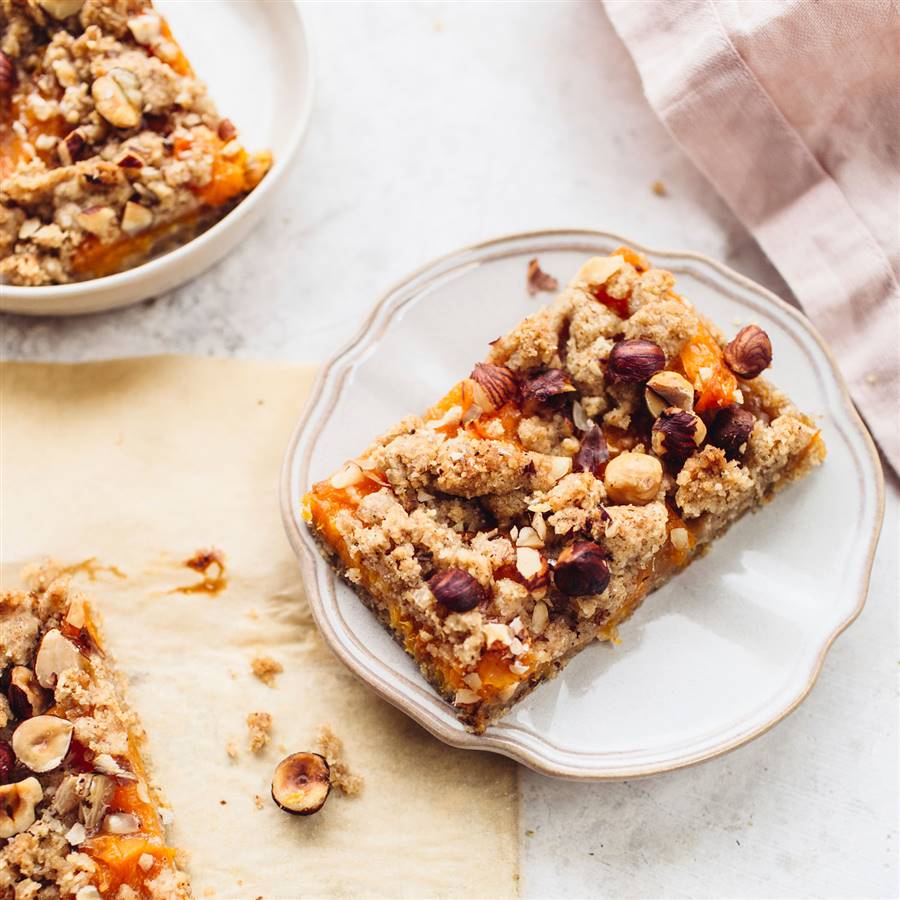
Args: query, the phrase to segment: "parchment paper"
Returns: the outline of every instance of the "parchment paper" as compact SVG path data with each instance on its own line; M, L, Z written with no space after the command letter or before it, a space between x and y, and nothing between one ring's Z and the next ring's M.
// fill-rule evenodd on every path
M4 364L0 369L0 425L2 581L11 587L23 563L50 554L70 564L92 558L125 574L99 569L76 576L104 614L107 643L131 681L129 697L146 727L155 776L175 811L173 842L188 851L196 896L255 898L314 896L501 897L515 895L517 876L517 796L514 764L493 755L453 750L439 743L356 680L327 650L310 618L296 565L279 521L277 484L282 455L313 375L309 368L220 360L164 357L77 365ZM313 747L317 726L327 722L344 742L348 765L366 780L360 797L333 795L320 813L310 818L290 817L276 808L268 797L272 770L285 753ZM218 595L171 593L202 578L182 564L199 549L212 546L225 552L227 587ZM273 741L256 757L247 748L246 715L264 710L274 717ZM270 689L251 674L250 661L259 651L274 657L286 668ZM232 761L225 751L228 740L236 740L241 755Z

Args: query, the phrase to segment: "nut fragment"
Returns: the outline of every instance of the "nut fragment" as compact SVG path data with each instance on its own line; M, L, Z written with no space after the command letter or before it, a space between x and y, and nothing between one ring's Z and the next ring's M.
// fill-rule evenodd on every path
M145 46L152 46L161 36L161 18L156 14L151 12L137 15L128 19L127 24L136 42Z
M121 835L128 834L132 834L140 830L141 823L137 816L131 813L110 813L105 818L103 824L103 831L109 834Z
M82 158L86 155L87 142L84 135L81 130L75 129L63 138L57 144L57 152L63 165L71 165Z
M549 619L549 613L547 605L543 601L538 601L535 605L532 614L532 631L536 634L541 634L545 629Z
M477 398L483 409L488 410L496 410L517 396L518 386L513 372L506 367L491 364L477 363L470 376L482 390L485 396Z
M11 94L16 85L17 81L15 66L12 61L4 52L0 51L0 96L5 96Z
M101 238L109 234L115 225L116 217L115 211L111 207L105 206L91 206L76 215L75 220L79 227L93 235Z
M92 83L91 92L97 110L109 123L118 128L132 128L140 123L143 98L138 77L132 71L116 66L106 74L99 77Z
M53 715L40 715L26 720L17 727L12 737L12 747L19 762L36 773L44 773L52 770L60 765L68 752L71 743L74 727L71 722Z
M15 755L9 743L0 738L0 785L8 783L15 765Z
M709 443L722 449L725 453L727 459L734 460L742 456L746 449L747 441L753 429L755 422L755 417L752 413L735 404L721 408L717 413L712 423L709 436Z
M28 668L21 666L15 666L10 673L10 681L7 694L10 706L14 715L21 721L43 713L49 705L49 700L40 686L34 673Z
M531 416L544 409L558 407L568 394L576 391L565 372L559 369L550 369L545 372L526 381L522 388L522 408L525 415Z
M604 482L608 496L615 502L629 504L644 504L655 499L662 481L662 465L656 457L648 454L632 452L623 452L608 462L604 475Z
M229 141L237 135L237 127L227 118L222 118L217 127L217 136L223 141Z
M730 370L740 377L748 380L756 377L772 363L772 346L767 333L755 325L748 325L741 329L732 341L727 344L723 352L724 359Z
M618 341L614 345L608 358L607 373L609 381L614 384L644 382L665 367L665 355L662 349L652 341L640 339Z
M486 598L484 590L477 580L466 571L458 568L449 568L434 575L428 582L429 588L437 601L452 612L462 613L473 609Z
M581 266L575 278L576 282L584 284L590 289L603 286L609 279L614 274L625 265L625 259L618 255L604 257L593 257Z
M116 786L115 780L105 775L99 774L83 774L78 776L78 792L83 799L80 812L81 818L87 829L92 832L98 828L107 810Z
M271 791L274 802L283 810L294 815L310 815L320 810L328 798L331 788L330 768L326 760L319 753L301 752L288 756L278 764L273 777Z
M37 805L43 798L43 791L37 779L32 776L20 782L0 786L0 839L9 838L29 828L35 821L35 809Z
M356 463L351 461L347 463L336 473L330 478L330 483L333 488L342 489L361 483L365 478L362 468Z
M80 669L84 663L84 658L74 644L62 635L58 629L51 629L44 636L41 642L36 656L34 670L40 685L46 688L54 688L60 674L68 669Z
M527 289L530 296L533 296L542 291L549 292L557 291L559 286L558 280L541 269L537 257L529 261L527 269Z
M51 16L58 20L63 20L79 12L85 0L38 0L38 5Z
M706 428L702 420L693 413L671 407L663 412L657 419L652 428L652 449L657 455L662 457L673 466L680 467L702 443L706 436Z
M527 547L516 547L516 569L524 580L525 586L530 590L536 590L546 584L548 576L548 565L546 560L536 548Z
M589 472L597 477L601 476L603 469L609 458L609 452L604 434L599 426L595 425L583 436L580 448L573 458L573 471L578 472Z
M645 390L645 401L651 414L656 418L667 408L674 407L687 411L693 411L694 393L693 386L679 373L669 370L662 370L651 377L647 382Z
M153 213L145 207L132 201L128 201L125 206L120 224L123 232L130 236L136 235L144 231L149 228L153 221Z
M610 574L605 553L599 545L591 541L576 541L563 549L558 558L554 571L554 584L560 592L569 597L579 597L600 594L607 588L610 578Z

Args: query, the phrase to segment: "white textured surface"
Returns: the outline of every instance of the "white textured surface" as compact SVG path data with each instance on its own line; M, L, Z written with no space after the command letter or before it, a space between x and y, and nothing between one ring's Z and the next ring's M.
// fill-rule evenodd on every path
M299 163L272 215L229 259L188 286L128 311L69 321L0 318L0 350L7 359L79 359L161 352L239 355L303 361L321 360L348 337L377 295L408 271L440 253L506 232L551 227L608 227L651 245L697 250L726 262L784 296L784 284L740 226L670 140L644 103L633 68L597 4L310 4L306 8L317 65L317 106ZM535 897L636 896L897 896L897 680L898 490L889 478L887 516L868 605L857 624L838 640L808 701L775 730L741 751L694 769L643 781L591 786L557 782L522 771L522 893ZM663 179L671 195L659 199L648 186Z

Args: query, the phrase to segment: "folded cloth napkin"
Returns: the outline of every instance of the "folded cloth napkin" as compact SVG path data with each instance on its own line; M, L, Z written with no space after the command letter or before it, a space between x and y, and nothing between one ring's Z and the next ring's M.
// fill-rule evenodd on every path
M743 0L605 0L606 12L637 64L647 97L665 125L756 238L829 343L856 402L895 471L900 472L900 61L900 8L894 0Z

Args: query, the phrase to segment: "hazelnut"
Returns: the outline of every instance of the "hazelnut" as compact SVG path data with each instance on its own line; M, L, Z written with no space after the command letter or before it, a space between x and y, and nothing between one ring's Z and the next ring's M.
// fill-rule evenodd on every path
M574 281L591 289L602 287L609 279L625 265L625 259L618 255L603 257L593 257L583 264L576 275Z
M128 201L125 205L120 224L122 231L129 236L134 236L144 231L152 225L153 221L153 213L145 207L132 201Z
M733 460L742 456L746 449L747 442L755 424L756 418L752 413L736 404L732 404L719 410L712 422L709 435L709 443L723 450L727 459Z
M527 269L527 289L530 296L534 296L539 292L543 291L548 292L554 292L558 290L559 285L558 280L541 269L537 257L529 261Z
M608 380L613 384L646 382L650 377L665 367L665 355L662 349L652 341L640 339L618 341L614 345L609 356L607 367Z
M58 629L50 629L42 639L35 660L34 670L40 685L46 688L55 688L59 675L63 672L70 669L80 669L84 663L84 659L76 646L61 634Z
M610 579L610 574L604 550L597 543L582 540L576 541L564 548L557 559L553 577L555 586L560 592L569 597L577 597L600 594L606 589Z
M614 502L628 504L644 504L655 499L662 481L662 465L657 458L648 454L632 452L623 452L609 461L604 474L604 483L608 495Z
M108 808L116 788L116 782L110 777L100 774L83 774L78 776L78 782L76 790L82 798L80 813L81 819L88 830L92 832L99 827Z
M36 819L35 810L37 805L43 798L43 791L37 779L32 776L20 782L0 786L0 839L9 838L30 828Z
M104 833L119 835L131 834L139 832L141 824L139 818L132 813L109 813L103 821L103 829Z
M217 127L217 136L223 141L229 141L237 135L237 127L227 118L222 118Z
M518 386L514 375L511 370L506 367L482 363L477 363L469 377L482 389L480 393L484 395L478 397L479 405L486 411L494 410L501 407L507 402L515 398L518 392Z
M545 372L526 381L522 388L522 408L525 415L531 416L546 408L554 408L560 405L567 394L575 392L576 388L572 384L565 372L559 369L550 369Z
M37 773L49 772L60 765L68 752L71 742L74 727L71 722L53 715L40 715L26 720L17 727L12 737L12 746L18 760L28 768Z
M10 707L17 719L23 720L42 714L49 705L49 701L45 693L38 683L36 676L30 669L22 666L15 666L10 673L10 680L7 695Z
M127 151L117 159L117 164L120 168L129 169L139 169L143 167L143 161L135 152Z
M92 235L102 238L109 235L116 225L116 215L114 210L107 206L91 206L76 214L75 219L78 226Z
M271 792L273 800L282 810L295 815L308 815L318 812L327 800L331 789L330 767L321 755L310 752L301 752L290 755L280 762L276 768L272 781Z
M10 780L12 772L15 766L15 755L9 743L0 738L0 785L7 784Z
M692 385L679 373L669 370L662 370L651 377L647 382L645 390L645 401L649 411L656 418L667 408L674 407L687 411L692 411L694 399L694 390Z
M133 128L140 123L143 98L138 77L135 73L125 68L115 67L106 74L99 77L92 83L91 92L98 113L112 125L118 128Z
M706 436L706 428L702 420L693 413L672 407L663 411L654 424L652 430L652 451L674 466L680 467L702 443Z
M523 585L531 591L536 591L546 585L549 571L547 562L538 549L526 546L516 546L516 568L523 580Z
M151 12L137 15L128 19L127 25L136 42L144 46L152 46L161 38L162 24L159 15Z
M16 70L13 62L4 52L0 51L0 96L5 96L11 94L17 83Z
M38 0L38 5L51 16L58 20L63 20L79 12L85 0Z
M604 466L609 458L609 452L604 434L599 426L595 425L587 431L582 439L581 446L573 458L573 472L589 472L597 477L601 476Z
M732 341L727 344L723 352L724 359L730 370L740 377L748 380L756 377L772 363L772 349L770 340L766 332L755 325L748 325L741 329Z
M458 568L449 568L434 575L428 582L429 588L437 601L449 611L463 613L473 609L486 598L484 590L477 580L466 571Z

